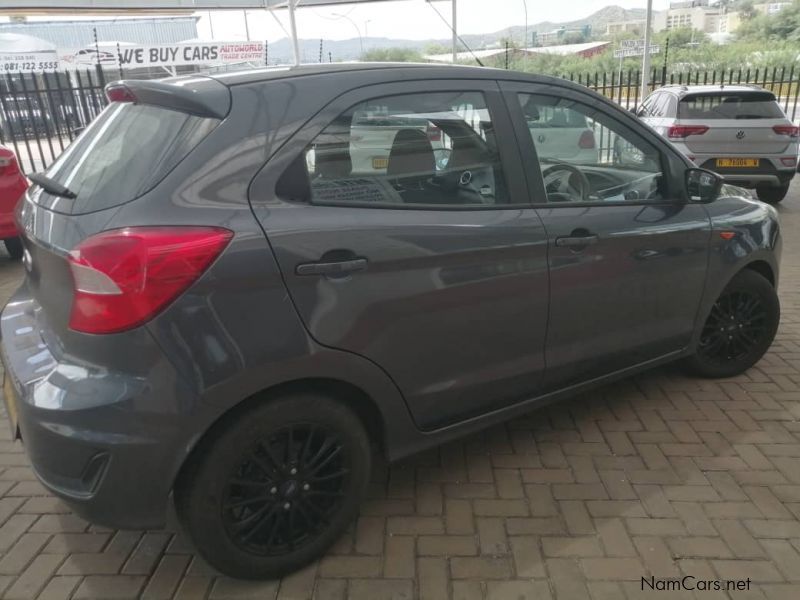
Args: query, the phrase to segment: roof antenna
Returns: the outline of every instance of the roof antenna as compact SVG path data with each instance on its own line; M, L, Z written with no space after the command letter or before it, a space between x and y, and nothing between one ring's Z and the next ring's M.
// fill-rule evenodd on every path
M485 66L480 60L474 53L471 48L467 45L461 37L456 31L454 25L447 21L439 11L433 6L432 1L434 0L426 0L426 2L434 11L439 17L448 27L452 33L458 40L470 53L475 60L481 67ZM456 0L450 0L454 2Z

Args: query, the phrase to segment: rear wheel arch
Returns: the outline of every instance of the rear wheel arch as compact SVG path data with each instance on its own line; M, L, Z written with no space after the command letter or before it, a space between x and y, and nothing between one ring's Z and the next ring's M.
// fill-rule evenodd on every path
M229 424L255 406L294 394L306 392L312 392L327 396L351 410L361 422L368 435L373 446L379 448L384 455L388 455L386 444L386 426L384 417L375 401L360 388L346 381L332 378L306 378L284 382L264 389L246 398L218 416L202 434L196 439L179 468L173 480L172 489L178 488L208 441L212 439Z

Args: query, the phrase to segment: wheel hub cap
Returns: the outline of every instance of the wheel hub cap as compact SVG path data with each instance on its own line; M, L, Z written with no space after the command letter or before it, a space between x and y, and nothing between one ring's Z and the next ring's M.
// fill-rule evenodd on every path
M240 548L253 554L273 556L284 555L310 543L322 532L343 504L348 484L349 462L343 444L337 435L320 427L312 425L296 425L271 432L257 442L233 471L226 486L222 504L223 525L230 539Z
M740 359L748 354L762 342L767 330L767 312L760 298L756 295L747 291L737 290L722 295L713 306L702 332L698 352L712 362L721 363Z

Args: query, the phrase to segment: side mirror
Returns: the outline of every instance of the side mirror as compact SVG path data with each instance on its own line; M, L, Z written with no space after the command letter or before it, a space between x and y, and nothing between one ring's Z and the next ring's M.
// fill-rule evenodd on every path
M706 203L714 201L717 197L719 193L724 180L720 175L711 171L700 168L690 168L686 170L685 178L686 190L689 201L694 202Z

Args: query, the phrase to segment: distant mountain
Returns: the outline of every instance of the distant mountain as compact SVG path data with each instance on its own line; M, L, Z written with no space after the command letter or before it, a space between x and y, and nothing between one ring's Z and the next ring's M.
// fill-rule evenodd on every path
M613 5L604 7L584 18L560 23L547 21L528 24L527 28L529 37L532 32L543 33L563 27L567 29L578 29L590 24L594 35L601 35L605 32L607 23L614 22L645 19L646 9L626 9ZM521 45L525 34L525 25L517 25L495 32L483 34L470 34L461 36L465 43L474 50L499 44L502 39L507 38L517 40ZM379 48L412 48L422 51L425 47L435 44L449 47L451 42L450 38L422 40L416 40L368 37L363 39L364 50ZM328 62L329 52L333 61L356 60L362 54L362 42L357 38L342 40L323 40L323 60ZM291 43L286 37L269 43L269 60L271 64L278 62L284 63L292 60ZM320 53L320 39L299 39L300 49L303 62L318 62Z

